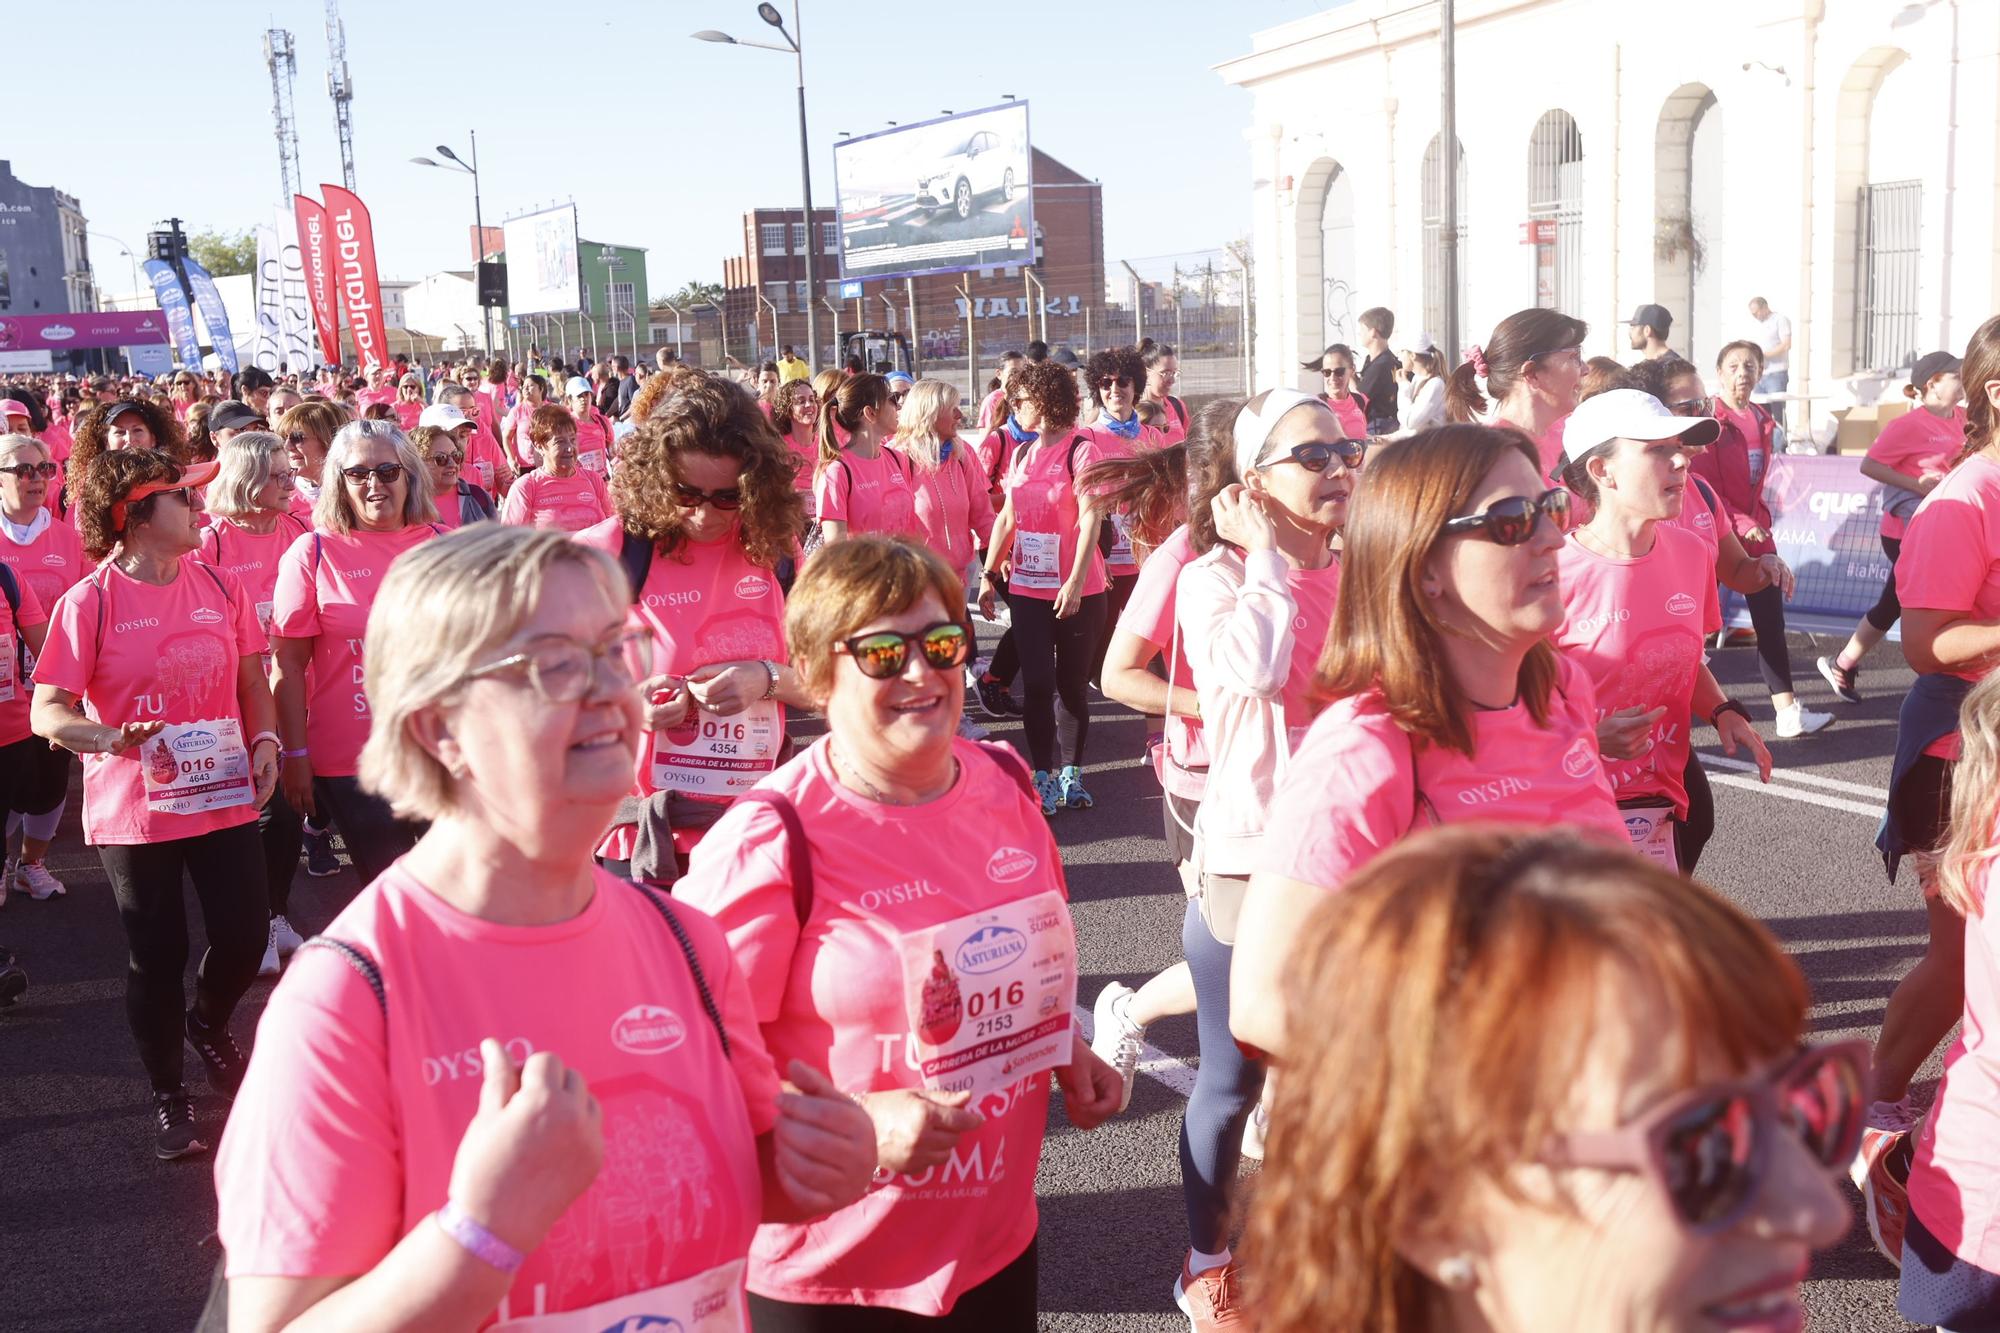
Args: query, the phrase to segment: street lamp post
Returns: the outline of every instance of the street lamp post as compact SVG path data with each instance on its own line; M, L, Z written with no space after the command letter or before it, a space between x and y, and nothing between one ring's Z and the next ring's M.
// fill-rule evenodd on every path
M475 210L475 294L481 305L485 355L490 362L493 352L491 308L485 304L479 292L479 275L485 263L483 211L477 163L476 131L469 131L471 162L467 163L448 146L439 144L435 151L448 161L442 162L426 157L414 157L408 160L414 164L442 169L457 170L470 175L473 183Z
M785 42L785 46L738 39L716 30L702 30L691 35L697 40L787 52L795 55L799 126L803 206L806 238L805 264L809 298L807 304L807 361L812 371L817 372L817 302L821 298L815 254L817 240L811 190L810 149L807 121L802 46L792 33L801 31L798 0L793 0L793 32L787 32L777 6L767 2L757 5L757 13L764 22L776 29Z
M85 234L109 241L118 246L128 260L130 267L130 277L132 292L137 293L139 288L136 259L130 246L118 238L91 228Z

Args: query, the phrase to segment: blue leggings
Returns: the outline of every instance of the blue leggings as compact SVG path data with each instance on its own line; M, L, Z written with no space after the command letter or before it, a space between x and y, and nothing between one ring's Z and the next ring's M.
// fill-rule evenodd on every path
M1192 1248L1205 1253L1219 1253L1228 1243L1231 1195L1235 1186L1245 1125L1261 1094L1265 1067L1244 1057L1229 1030L1229 985L1232 948L1216 941L1201 919L1198 902L1189 900L1184 921L1183 944L1196 992L1200 1062L1194 1089L1187 1102L1179 1147L1184 1199Z

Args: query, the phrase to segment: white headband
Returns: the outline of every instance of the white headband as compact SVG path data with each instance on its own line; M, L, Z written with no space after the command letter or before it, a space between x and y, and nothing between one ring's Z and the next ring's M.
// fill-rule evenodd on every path
M1318 398L1290 388L1278 388L1267 392L1261 411L1248 402L1235 417L1232 431L1235 448L1236 469L1239 479L1246 478L1259 461L1271 433L1280 420L1295 408L1320 402Z

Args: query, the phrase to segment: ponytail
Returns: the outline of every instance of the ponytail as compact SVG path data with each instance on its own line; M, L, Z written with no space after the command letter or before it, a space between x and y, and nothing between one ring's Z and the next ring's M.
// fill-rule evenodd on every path
M1450 421L1472 423L1513 393L1526 369L1536 358L1583 344L1589 328L1584 322L1554 310L1533 307L1508 316L1496 326L1484 347L1473 346L1466 360L1455 368L1446 386L1446 410ZM1476 381L1485 379L1484 393Z
M1474 423L1488 411L1489 404L1477 385L1477 374L1472 361L1468 360L1456 366L1445 384L1446 415L1451 422L1463 424Z
M839 459L842 449L836 427L847 432L850 437L859 429L864 412L878 408L890 398L889 385L884 377L869 372L846 377L833 392L823 398L816 428L818 452L815 474Z

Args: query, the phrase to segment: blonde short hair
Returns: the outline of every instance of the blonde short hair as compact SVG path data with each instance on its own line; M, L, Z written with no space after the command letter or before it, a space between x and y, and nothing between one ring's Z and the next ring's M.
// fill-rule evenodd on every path
M322 487L313 509L314 527L323 532L346 536L358 526L357 516L339 471L352 463L361 446L371 440L386 440L393 445L407 482L403 516L405 525L436 522L438 517L423 461L400 428L393 422L362 420L349 423L338 430L329 446L322 472Z
M371 730L359 760L361 786L387 800L400 816L432 821L455 809L454 780L442 763L413 737L410 724L417 713L453 698L469 673L489 661L535 612L549 571L561 565L579 565L591 571L613 605L623 609L630 591L623 571L607 553L576 542L566 532L482 522L417 545L395 560L380 585L366 632L364 686L372 715Z
M216 479L208 486L204 497L206 508L214 514L232 518L258 511L254 496L270 479L272 459L285 453L284 441L275 433L264 431L247 431L232 437L221 445L218 454L219 469Z
M807 561L787 601L785 624L789 659L812 697L824 704L830 693L835 674L834 645L879 617L900 614L915 605L927 591L935 593L948 616L966 624L963 582L926 543L867 534L824 546Z
M940 465L939 457L943 440L936 432L938 420L944 413L959 406L962 399L957 389L946 381L926 377L916 382L910 390L902 407L901 426L895 444L902 453L925 472L935 471Z
M41 452L45 461L51 460L52 456L47 446L34 436L22 433L0 433L0 462L12 458L25 449L32 448Z

